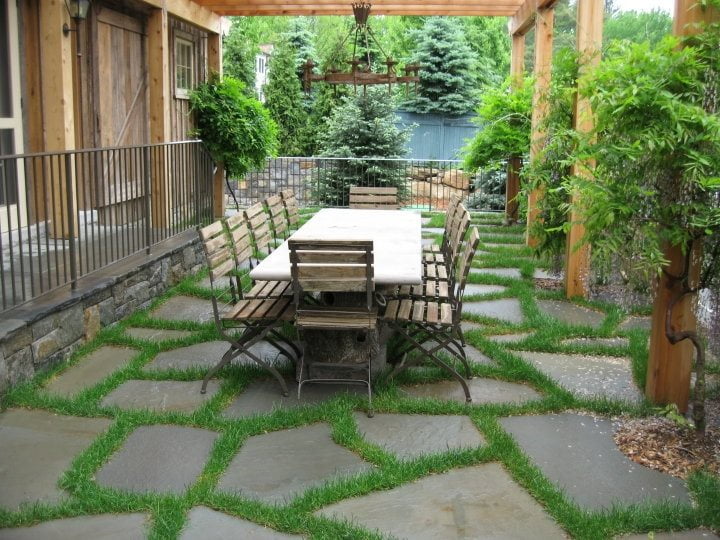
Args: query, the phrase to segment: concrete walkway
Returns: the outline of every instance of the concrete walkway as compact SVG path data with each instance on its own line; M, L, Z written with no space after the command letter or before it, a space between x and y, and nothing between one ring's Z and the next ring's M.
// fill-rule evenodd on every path
M72 507L83 494L65 484L64 476L83 457L81 472L100 494L117 492L140 501L145 494L185 496L200 485L197 502L191 502L170 537L287 539L313 536L305 531L282 532L253 517L255 510L239 516L221 501L243 501L246 509L270 509L305 501L309 523L327 523L396 538L419 539L487 538L563 538L569 534L548 510L502 462L482 459L489 439L474 411L504 411L497 424L568 503L592 512L629 504L664 501L688 506L690 499L684 482L628 461L613 445L611 419L574 412L540 415L524 412L547 397L541 389L515 377L506 356L488 357L492 350L513 356L577 397L604 397L626 403L640 399L626 358L515 350L536 331L526 326L530 315L510 291L511 280L522 280L518 268L477 271L466 313L481 317L483 324L467 324L467 331L486 334L491 348L482 352L468 345L469 356L486 376L477 376L469 382L474 404L466 407L460 386L454 381L414 382L393 389L403 411L383 410L383 394L378 395L379 411L371 420L360 410L340 412L343 421L316 415L317 408L339 398L362 404L366 394L357 388L308 386L299 402L290 377L291 396L281 397L278 385L244 357L237 360L231 372L245 374L239 383L229 374L211 382L207 394L200 394L197 376L216 361L226 346L215 339L197 341L198 331L177 323L210 321L209 301L186 294L176 294L149 314L166 328L126 328L128 342L162 349L148 358L132 347L101 346L45 383L36 395L46 396L51 407L29 409L15 406L0 413L0 506L8 516L33 515L32 504L41 503L48 509ZM126 512L59 511L60 519L28 519L16 527L0 528L0 539L93 538L145 538L164 516L161 507L130 505ZM539 313L567 325L595 329L603 324L605 314L563 302L537 301ZM414 477L392 486L378 485L373 479L388 466L412 468L430 459L463 456L468 464ZM66 403L69 412L90 401L97 404L98 415L90 419L52 409ZM362 496L338 496L352 480L360 481ZM270 363L278 360L271 346L260 344L255 351ZM507 286L482 285L484 277L508 279ZM425 414L434 404L456 412L449 414ZM504 331L494 334L483 327L493 321ZM707 537L708 531L687 532L683 538ZM329 492L336 497L331 504L315 494ZM627 349L627 339L618 338L610 345ZM234 436L235 429L248 430L250 436ZM150 423L141 420L144 411L152 411ZM116 446L105 444L121 431ZM229 459L219 458L230 447ZM94 452L106 456L95 462ZM128 421L137 422L123 433Z

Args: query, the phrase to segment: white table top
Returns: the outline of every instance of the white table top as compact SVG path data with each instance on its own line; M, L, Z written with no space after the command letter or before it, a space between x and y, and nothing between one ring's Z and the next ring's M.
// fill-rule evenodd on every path
M375 280L377 285L401 285L422 283L422 264L421 217L419 213L398 210L340 209L322 209L295 233L290 238L305 240L374 240ZM291 280L291 274L288 244L284 242L249 273L254 280Z

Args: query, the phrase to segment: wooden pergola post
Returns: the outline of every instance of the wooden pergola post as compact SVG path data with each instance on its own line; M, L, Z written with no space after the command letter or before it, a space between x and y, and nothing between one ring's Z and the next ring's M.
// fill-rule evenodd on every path
M551 3L549 7L538 9L535 21L535 63L534 67L535 81L532 112L530 144L530 160L535 159L544 147L546 134L543 130L542 126L548 113L547 94L549 90L551 79L554 25L554 8ZM539 219L538 203L544 191L538 187L530 193L528 199L527 224L527 234L526 239L528 247L535 247L539 241L531 235L530 229Z
M677 294L680 284L662 274L655 285L655 290L645 394L650 401L663 404L674 403L682 413L687 412L690 389L693 353L694 349L690 341L686 340L674 345L668 341L665 331L665 324L668 305L673 297ZM690 35L700 30L699 24L720 21L720 15L715 8L701 8L696 0L676 0L673 33L679 36ZM696 330L696 321L693 297L687 297L674 307L671 326L674 330ZM685 259L679 246L668 246L664 254L670 265L666 269L670 274L679 275L684 271ZM690 278L696 280L699 274L702 245L694 245L689 272Z
M225 216L225 200L224 187L225 169L222 163L219 163L213 178L213 214L216 219ZM208 36L207 60L209 72L215 72L222 77L222 42L220 34L211 32Z
M507 223L515 223L518 219L518 209L519 205L517 199L520 187L520 181L519 174L522 161L520 156L511 156L508 161L506 189L506 204L505 209ZM523 83L525 67L524 65L525 43L525 34L514 34L512 38L511 67L511 78L513 90L521 87Z
M576 34L580 65L579 69L580 75L589 68L599 63L602 40L604 5L603 0L578 0ZM584 226L580 222L580 216L574 212L569 216L570 228L566 240L566 263L565 267L566 277L566 296L570 298L576 296L586 296L589 267L590 246L582 243L585 232ZM580 133L590 133L594 127L594 120L589 101L580 96L581 88L579 88L574 110L574 129ZM572 175L588 175L588 169L593 167L594 163L578 163L573 166ZM576 194L572 194L573 203L579 202Z
M42 81L41 100L43 144L43 150L49 152L71 150L75 150L75 109L73 65L76 60L70 36L65 36L61 30L63 21L72 24L63 1L44 1L39 3L39 31L40 77ZM53 238L67 238L77 235L77 222L74 215L69 215L69 200L76 200L76 181L72 163L69 178L63 159L54 162L52 175L47 185L43 184L44 191L35 195L48 201L47 205L50 233Z
M169 141L171 136L170 114L171 94L168 11L164 8L159 8L152 11L147 21L148 79L149 83L150 143L161 144ZM153 227L169 227L171 222L171 188L170 173L167 157L162 147L152 148L151 188L152 198L151 210Z

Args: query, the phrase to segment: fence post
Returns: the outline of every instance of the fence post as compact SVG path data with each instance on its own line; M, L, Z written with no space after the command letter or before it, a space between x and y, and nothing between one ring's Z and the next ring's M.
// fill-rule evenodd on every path
M77 285L77 274L75 233L76 229L75 224L75 216L73 196L74 192L73 188L71 155L69 152L65 154L65 185L67 204L68 239L69 245L70 267L71 289L76 291Z
M200 230L202 224L200 188L201 184L200 179L202 169L199 162L200 143L194 142L196 143L191 143L193 151L193 161L194 165L193 169L194 183L193 190L194 194L195 214L197 225L197 230ZM221 191L221 197L224 197L224 191Z
M150 150L150 146L145 146L143 149L143 159L144 173L143 178L145 198L145 252L149 255L151 251L151 221L152 217L151 202L151 172L150 167L151 163Z

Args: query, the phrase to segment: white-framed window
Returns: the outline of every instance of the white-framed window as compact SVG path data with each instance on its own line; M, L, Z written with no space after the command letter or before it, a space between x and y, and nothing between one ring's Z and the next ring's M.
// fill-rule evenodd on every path
M5 155L22 154L24 150L23 143L23 130L20 93L20 78L19 43L16 2L12 0L0 0L0 156ZM12 230L26 223L26 193L23 169L13 160L0 161L0 230L5 231Z
M194 72L194 42L180 37L175 37L175 95L179 98L188 98L194 84L195 73Z

